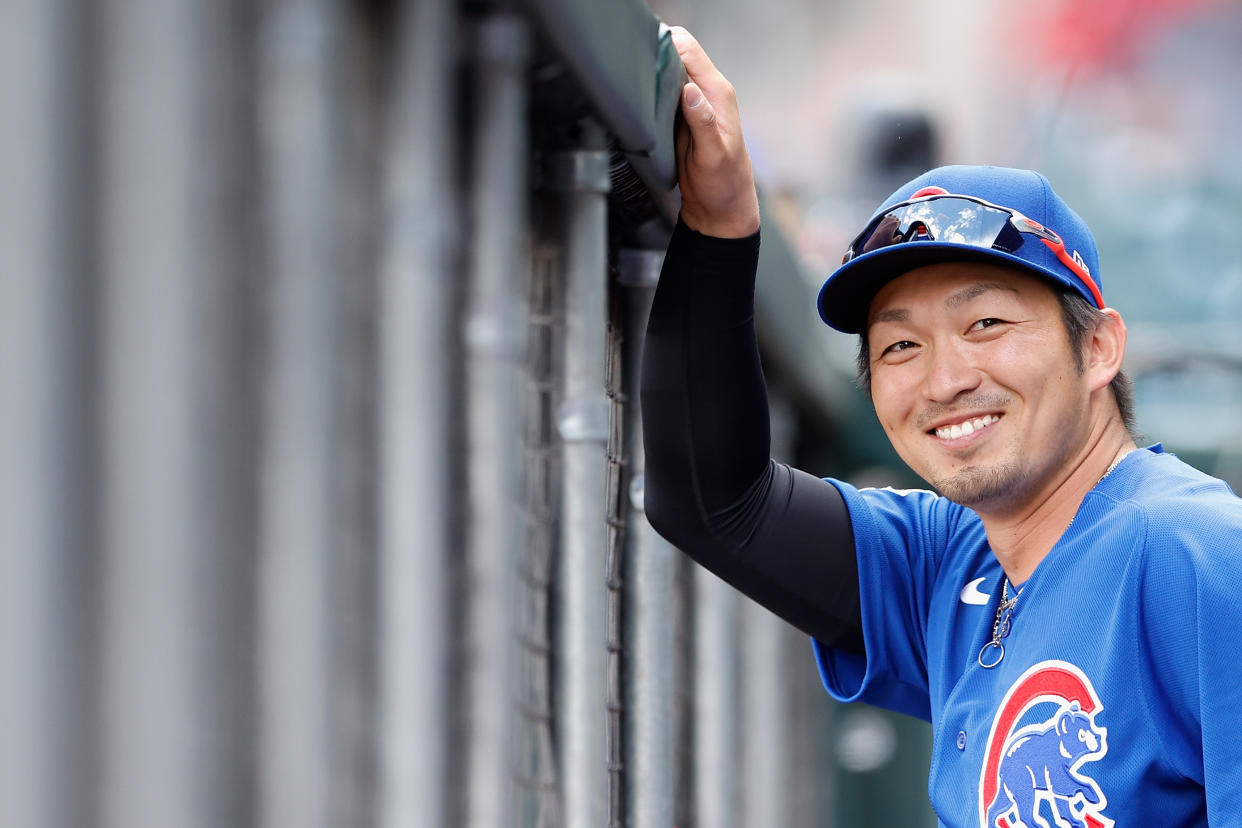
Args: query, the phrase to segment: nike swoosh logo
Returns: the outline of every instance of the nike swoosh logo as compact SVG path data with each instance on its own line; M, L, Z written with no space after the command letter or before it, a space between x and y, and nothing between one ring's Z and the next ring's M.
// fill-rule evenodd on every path
M990 600L990 596L978 589L987 576L976 579L967 584L961 591L960 598L963 603L971 605L987 605Z

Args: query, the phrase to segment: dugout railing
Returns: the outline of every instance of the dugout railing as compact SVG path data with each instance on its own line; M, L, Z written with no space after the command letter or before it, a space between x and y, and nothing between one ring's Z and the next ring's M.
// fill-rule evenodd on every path
M683 70L658 20L639 0L535 0L519 5L430 0L226 0L19 0L0 36L4 72L0 260L6 321L0 328L3 549L0 553L3 743L0 747L0 824L27 826L660 826L844 825L851 791L901 784L917 804L925 781L896 763L844 773L837 755L844 719L818 688L806 639L694 567L649 530L642 516L636 370L645 315L676 206L671 128ZM844 436L868 413L848 379L832 362L794 252L772 222L765 229L758 313L773 387L775 449L793 460L808 428ZM895 734L905 752L926 755L925 736L886 719L871 728Z

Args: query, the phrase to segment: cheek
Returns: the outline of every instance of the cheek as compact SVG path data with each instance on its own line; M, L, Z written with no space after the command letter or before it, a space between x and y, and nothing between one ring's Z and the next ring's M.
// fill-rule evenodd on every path
M1006 342L980 355L978 366L989 378L1002 385L1038 398L1049 393L1064 393L1075 375L1069 354L1063 350L1059 351L1042 337L1008 337Z
M1068 354L1062 354L1064 362L1059 357L1050 362L1031 358L1036 355L1049 355L1050 348L1047 342L1019 354L1021 358L998 364L991 373L994 380L1019 395L1033 418L1032 425L1044 421L1051 430L1064 430L1073 426L1086 412L1088 397L1082 375L1077 373L1070 362Z
M903 410L908 408L908 404L902 401L910 399L900 391L893 388L891 382L877 384L873 376L871 397L874 411L879 422L886 432L891 434L895 432L903 417Z
M878 363L872 368L871 387L871 398L873 407L882 423L897 423L907 415L918 397L920 377L914 362L893 365Z

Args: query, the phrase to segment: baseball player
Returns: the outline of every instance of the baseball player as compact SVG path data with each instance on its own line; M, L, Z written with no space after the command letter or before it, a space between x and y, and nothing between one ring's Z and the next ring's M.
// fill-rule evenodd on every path
M673 37L690 78L682 93L685 127L678 135L682 213L668 249L645 344L642 406L646 453L646 510L653 525L696 560L811 635L824 686L840 701L863 701L928 720L935 734L928 793L942 826L991 828L1242 825L1242 669L1237 654L1242 618L1242 503L1227 486L1155 447L1136 447L1130 387L1122 371L1126 324L1105 302L1095 242L1087 226L1036 172L989 167L948 167L931 170L893 193L861 230L821 289L817 309L828 326L860 337L859 367L879 421L899 456L936 491L860 490L840 480L817 478L769 459L766 393L753 331L753 289L759 241L758 203L732 88L689 33L675 28Z

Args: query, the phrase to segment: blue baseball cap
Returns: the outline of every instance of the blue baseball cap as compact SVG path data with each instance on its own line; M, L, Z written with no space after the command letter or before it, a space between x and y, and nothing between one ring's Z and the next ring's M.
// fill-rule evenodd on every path
M872 299L885 284L908 271L926 265L951 261L980 261L1009 266L1079 292L1094 306L1103 308L1096 241L1087 225L1053 190L1047 179L1038 172L998 166L943 166L923 174L896 190L873 215L866 228L846 253L844 263L822 284L817 303L821 319L834 329L848 333L864 332ZM931 218L934 200L953 207L951 218Z

